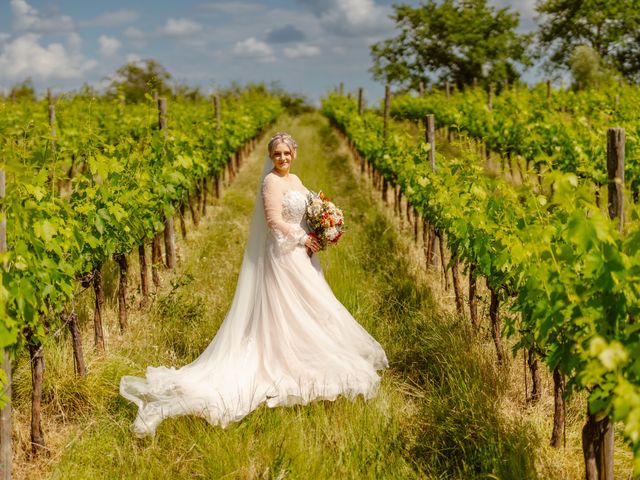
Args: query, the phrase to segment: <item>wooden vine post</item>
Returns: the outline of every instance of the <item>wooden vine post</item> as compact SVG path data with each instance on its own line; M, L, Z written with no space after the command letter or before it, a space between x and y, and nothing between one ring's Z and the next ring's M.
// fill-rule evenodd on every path
M220 198L220 177L219 173L216 173L213 179L213 183L212 188L214 192L215 198Z
M176 263L176 259L174 225L173 215L165 216L164 227L165 252L166 256L166 264L168 268L174 268ZM158 98L159 124L159 129L166 134L167 128L167 103L165 98Z
M587 414L587 420L582 432L583 450L587 480L613 480L614 432L614 424L607 416L599 421L588 409ZM622 233L624 226L624 168L625 146L625 130L621 128L609 128L607 132L607 169L609 182L608 187L608 211L611 219L618 219L618 230Z
M152 241L152 246L151 250L152 256L151 268L152 276L152 281L157 289L160 285L159 267L162 263L162 248L161 250L162 233L157 233L154 237Z
M145 248L145 244L144 239L138 247L140 270L140 276L141 282L140 282L142 298L142 306L146 305L149 297L149 272L148 265Z
M175 241L174 226L173 217L170 215L165 218L164 227L165 257L166 262L166 266L171 269L175 267L176 263L176 252Z
M389 120L391 105L391 91L390 86L388 83L385 87L384 110L383 136L385 140L388 135L388 128Z
M363 89L364 88L360 87L358 89L358 114L361 116L363 113L364 106Z
M464 315L464 303L462 291L460 283L458 260L454 259L451 267L452 271L452 279L454 291L455 298L456 310L459 315Z
M200 219L199 211L196 206L194 206L193 194L188 194L187 197L187 203L189 207L192 219L193 225L196 227L200 226L199 225Z
M608 210L611 219L618 219L618 230L622 232L624 224L624 168L625 146L625 130L622 128L609 128L607 134L607 168L609 181L608 188Z
M438 247L440 254L440 259L442 270L442 278L443 276L445 290L448 291L449 289L449 281L447 271L448 270L447 265L444 244L444 240L442 232L436 231L438 242Z
M531 396L525 400L536 403L540 400L542 392L542 382L538 357L535 348L533 347L528 350L527 363L529 370L531 374L532 384ZM564 393L564 384L562 384L562 393ZM564 413L564 407L561 412ZM526 381L526 373L525 375L525 383ZM562 423L564 426L564 418ZM555 376L555 369L554 374Z
M128 324L126 300L127 289L128 287L128 264L126 254L122 253L114 254L114 260L118 263L120 272L119 277L118 299L119 315L119 324L122 333L127 328Z
M479 332L480 325L478 320L477 297L477 278L475 274L476 267L473 263L469 265L469 308L472 326L475 332Z
M74 358L74 366L76 374L80 377L84 377L87 373L84 358L80 330L77 315L75 312L71 312L62 316L62 320L68 325L72 338L72 343Z
M94 268L92 275L92 285L93 283L95 301L94 306L94 342L96 350L101 351L105 350L103 329L102 322L102 307L104 304L104 295L102 287L102 283L101 266L99 265Z
M32 377L31 417L31 444L32 454L35 456L44 451L46 447L42 425L42 402L43 384L45 365L43 346L41 342L33 339L32 335L28 335L27 339L31 365ZM45 320L41 317L41 321Z
M490 309L489 309L491 324L491 332L496 350L497 359L499 366L503 366L505 359L505 355L501 336L502 324L499 312L500 301L497 289L492 288L488 283L488 287L490 291Z
M0 458L1 480L11 480L12 454L11 442L12 430L11 418L12 414L11 398L12 394L11 388L12 378L11 363L8 349L2 349L2 367L7 383L3 387L3 401L6 402L0 412ZM4 253L7 249L6 236L6 218L4 214L5 182L5 174L3 169L0 169L0 254Z
M206 198L208 197L207 178L203 177L201 181L202 197L202 202L201 213L203 218L206 214L206 208L208 199Z
M384 125L383 136L386 142L388 134L389 121L391 105L391 91L390 86L388 83L385 87L384 112ZM382 180L381 190L382 198L385 203L389 200L387 198L388 184L386 178L382 176L381 180ZM374 177L379 174L376 170L374 173Z
M564 378L558 367L556 366L553 371L554 397L554 409L553 426L551 440L551 446L558 448L562 445L562 441L565 429L565 401L564 397L565 389L565 383ZM532 400L534 400L533 395L532 391ZM535 376L534 379L534 386L535 384ZM532 351L531 349L530 356Z

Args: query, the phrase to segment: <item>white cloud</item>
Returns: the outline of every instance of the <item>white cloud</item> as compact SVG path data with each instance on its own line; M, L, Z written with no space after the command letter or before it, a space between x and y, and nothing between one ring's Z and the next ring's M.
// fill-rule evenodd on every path
M100 54L104 57L114 57L121 45L121 42L117 38L111 37L105 35L101 35L98 39L99 44L100 48Z
M512 12L516 12L520 14L520 24L517 30L519 33L530 32L537 29L537 25L536 18L538 14L535 9L536 7L536 0L521 0L517 2L514 2L506 0L489 0L489 4L499 8L508 8Z
M532 18L536 13L535 9L536 7L536 0L520 0L516 2L505 0L489 0L488 3L500 8L504 8L506 7L513 11L519 12L522 17L528 18Z
M287 58L293 58L310 57L315 56L320 54L321 52L320 48L316 46L310 45L304 43L300 43L292 47L284 47L284 53Z
M79 26L84 27L114 27L130 23L139 18L139 13L136 11L128 9L122 9L104 13L97 16L95 18L78 22Z
M4 81L13 82L29 77L41 80L58 79L80 79L87 72L96 66L97 62L84 58L81 54L69 52L61 43L54 43L44 46L39 43L41 35L34 33L27 33L4 45L0 52L0 82Z
M217 1L214 3L210 3L199 5L200 10L213 13L227 15L243 15L260 13L267 9L266 6L258 3L254 3L231 1Z
M11 8L13 16L13 27L19 31L27 31L41 33L56 33L74 31L74 23L71 17L56 12L46 15L40 14L38 10L28 4L26 0L11 0Z
M136 63L141 61L142 60L141 56L135 53L131 53L126 56L126 62L129 63L136 62Z
M82 39L81 37L78 33L74 32L70 32L67 37L69 48L71 51L76 52L80 50L82 43Z
M0 43L3 43L11 38L11 35L7 33L3 32L0 32Z
M135 41L142 41L146 39L146 34L140 30L134 27L130 26L129 27L123 31L123 33L124 37L130 40Z
M129 26L122 32L122 36L133 44L135 48L143 48L149 41L163 37L181 38L182 41L193 42L201 46L207 45L201 41L198 44L198 34L203 33L203 28L201 24L184 18L177 19L169 18L165 25L152 31L143 31L133 26Z
M299 0L299 2L308 6L318 17L323 26L331 32L346 36L356 36L379 33L391 29L392 21L388 18L391 12L390 8L376 5L373 0Z
M272 49L268 44L253 37L250 37L235 44L233 49L234 53L240 56L255 58L263 62L270 62L275 60Z
M112 76L105 76L98 81L95 86L99 92L106 92L109 88L113 79Z
M178 19L169 18L166 23L164 27L160 30L160 33L165 35L172 36L187 36L192 35L198 33L202 30L202 26L198 23L184 18Z
M142 48L146 46L147 40L151 38L151 35L140 30L132 26L128 26L122 33L122 36L132 44L136 48Z

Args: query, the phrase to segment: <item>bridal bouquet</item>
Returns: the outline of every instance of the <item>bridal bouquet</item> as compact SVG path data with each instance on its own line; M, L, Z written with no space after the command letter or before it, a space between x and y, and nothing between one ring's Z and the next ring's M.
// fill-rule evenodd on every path
M344 219L342 211L338 208L320 191L319 193L312 192L308 193L306 213L308 226L312 229L312 235L316 236L320 242L323 250L329 245L335 245L341 237L344 229Z

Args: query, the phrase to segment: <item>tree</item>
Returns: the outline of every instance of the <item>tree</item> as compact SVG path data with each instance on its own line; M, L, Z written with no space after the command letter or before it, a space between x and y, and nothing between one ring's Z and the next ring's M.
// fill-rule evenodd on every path
M580 45L574 49L569 61L570 67L574 81L574 88L578 89L580 88L595 87L609 83L615 82L615 75L603 62L597 51L590 47L585 45Z
M572 52L580 45L590 46L609 65L617 70L630 80L640 80L640 0L621 0L614 2L603 0L541 0L536 8L543 18L538 35L541 54L548 57L548 69L569 68Z
M21 83L12 86L9 92L8 98L13 101L22 100L35 100L36 98L35 90L32 82L30 78L28 78Z
M146 93L150 94L157 93L160 95L171 95L171 89L168 82L171 78L170 74L164 67L154 60L148 59L140 62L130 62L124 65L117 70L116 75L111 81L109 88L109 93L113 95L124 95L125 99L128 103L133 103L143 101Z
M512 81L520 77L518 66L525 67L530 65L527 48L531 35L517 34L515 30L519 23L519 15L506 8L497 8L487 5L487 0L445 0L441 3L434 0L429 0L418 8L402 4L393 6L394 10L392 17L399 31L397 36L372 45L371 52L374 64L371 70L375 79L415 89L422 82L426 83L429 77L438 76L441 81L448 79L460 87L474 83L474 79L485 82L506 80Z
M201 90L199 86L190 86L186 83L175 83L173 94L175 98L180 98L189 100L193 101L200 100L204 97Z

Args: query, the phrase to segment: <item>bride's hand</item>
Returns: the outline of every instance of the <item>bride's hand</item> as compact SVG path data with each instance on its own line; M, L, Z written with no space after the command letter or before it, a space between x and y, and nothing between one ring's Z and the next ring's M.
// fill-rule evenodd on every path
M304 245L308 248L307 249L314 253L318 252L321 248L321 245L318 239L310 235L308 235Z

